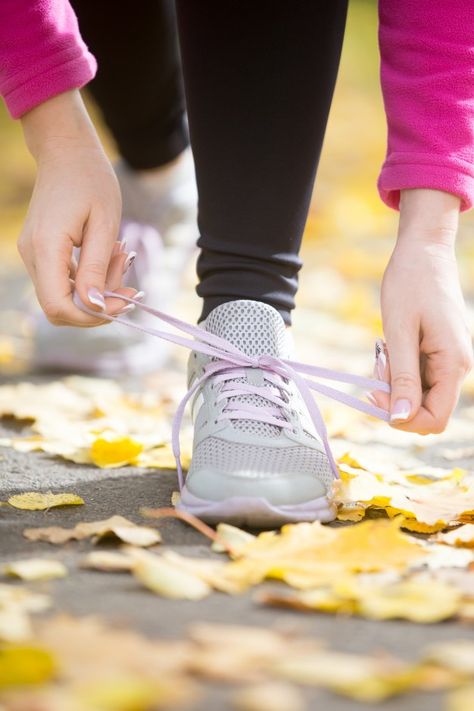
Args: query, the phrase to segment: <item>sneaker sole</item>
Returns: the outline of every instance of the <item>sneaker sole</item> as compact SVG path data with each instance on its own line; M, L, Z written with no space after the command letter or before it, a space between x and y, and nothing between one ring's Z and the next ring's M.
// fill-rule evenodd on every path
M208 523L214 524L225 522L235 525L244 525L257 528L266 528L280 526L287 523L307 521L319 521L323 523L329 522L335 519L337 506L325 496L298 504L286 505L275 505L263 498L255 497L234 497L219 501L206 500L194 496L184 485L180 500L176 508L192 514Z

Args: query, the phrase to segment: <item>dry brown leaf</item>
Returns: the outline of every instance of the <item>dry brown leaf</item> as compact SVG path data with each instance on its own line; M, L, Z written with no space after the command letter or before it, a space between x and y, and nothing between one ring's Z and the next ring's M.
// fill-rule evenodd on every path
M158 530L147 527L138 526L122 516L114 516L106 520L93 522L85 522L77 524L74 528L68 529L57 527L26 529L23 533L26 538L31 541L46 541L53 544L61 544L71 540L80 540L91 537L97 540L106 537L114 536L126 543L137 546L151 546L161 541L161 536Z

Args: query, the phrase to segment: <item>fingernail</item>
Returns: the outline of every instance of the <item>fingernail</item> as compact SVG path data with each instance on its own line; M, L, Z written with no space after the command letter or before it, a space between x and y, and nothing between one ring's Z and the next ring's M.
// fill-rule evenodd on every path
M135 309L135 305L133 304L128 304L119 311L118 314L124 314L129 312Z
M90 302L105 311L106 305L104 297L101 293L97 288L93 287L88 290L88 298Z
M390 417L391 421L403 421L407 420L410 415L411 409L411 405L410 400L403 398L396 400L396 401L392 409Z
M133 297L134 301L135 300L141 301L144 298L145 294L145 292L143 291L138 291Z
M125 239L120 242L120 251L124 253L126 252L127 241Z
M377 402L373 394L372 393L367 391L366 393L365 391L365 396L370 403L375 406L377 406Z
M129 269L133 263L137 255L137 253L133 251L131 252L130 252L124 264L123 270L123 274L125 274Z

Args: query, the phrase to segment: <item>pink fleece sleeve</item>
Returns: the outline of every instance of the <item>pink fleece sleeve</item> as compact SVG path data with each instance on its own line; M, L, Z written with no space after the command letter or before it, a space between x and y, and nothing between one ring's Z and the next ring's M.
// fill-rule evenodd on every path
M441 190L460 196L464 210L473 206L474 198L474 0L379 0L379 37L381 56L381 77L388 128L387 153L378 184L381 197L391 207L398 208L401 188L428 188Z
M44 101L67 90L80 87L93 78L96 70L96 63L80 36L76 16L67 0L0 0L0 91L12 116L17 118Z

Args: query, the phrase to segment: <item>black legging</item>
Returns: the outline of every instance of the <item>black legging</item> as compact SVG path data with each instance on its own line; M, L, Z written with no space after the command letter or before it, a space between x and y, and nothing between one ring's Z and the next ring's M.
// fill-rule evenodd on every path
M181 67L177 38L174 0L138 0L133 7L130 3L105 0L70 0L78 17L81 34L98 61L97 77L87 86L103 112L105 121L112 133L121 155L132 168L139 170L158 167L173 160L189 145Z
M298 255L320 154L339 63L348 0L177 0L178 22L191 140L195 160L199 198L199 227L198 294L204 298L203 318L220 303L241 298L260 300L275 306L288 324L297 288L297 276L302 263ZM74 0L82 32L102 67L91 86L126 160L136 169L161 165L167 135L180 137L167 145L184 147L186 143L177 56L171 35L173 13L169 2L147 0L139 2L132 14L127 3L114 3L113 10L102 18L101 3Z

